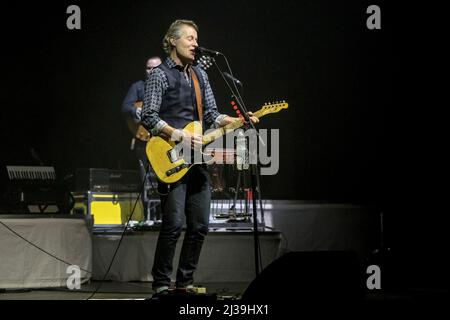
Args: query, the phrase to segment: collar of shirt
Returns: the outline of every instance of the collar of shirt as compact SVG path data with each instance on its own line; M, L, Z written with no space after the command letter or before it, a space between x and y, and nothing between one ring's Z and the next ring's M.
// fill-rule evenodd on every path
M168 67L172 68L176 68L175 67L179 69L180 70L184 71L184 67L180 65L176 64L176 63L172 58L168 57L166 57L165 62L166 63Z
M188 69L184 69L184 67L180 65L176 64L176 63L172 58L168 57L165 60L165 62L169 68L175 68L182 72L183 72L185 78L189 85L190 87L191 85L191 79L189 73L189 67Z
M173 59L169 57L166 57L165 62L167 65L168 66L171 68L173 68L177 66L177 65Z

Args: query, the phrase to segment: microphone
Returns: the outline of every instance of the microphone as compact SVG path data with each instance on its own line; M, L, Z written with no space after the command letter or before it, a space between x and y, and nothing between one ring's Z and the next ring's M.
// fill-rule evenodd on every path
M212 50L198 46L197 48L196 46L196 51L201 54L215 56L221 55L221 53L217 51Z
M223 72L223 75L230 80L235 82L236 83L241 86L243 85L241 81L236 78L232 76L228 73L227 72Z

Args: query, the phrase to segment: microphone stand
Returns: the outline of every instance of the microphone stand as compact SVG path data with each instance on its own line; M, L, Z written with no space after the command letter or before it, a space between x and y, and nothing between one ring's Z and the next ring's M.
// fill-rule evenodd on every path
M253 213L253 227L254 249L254 259L256 276L260 274L261 258L258 223L257 215L256 194L258 194L261 210L263 215L263 210L260 190L259 165L259 157L257 152L256 155L256 164L250 163L251 189ZM254 125L251 121L247 113L248 111L245 105L234 80L233 82L235 91L227 81L222 71L217 64L214 58L210 58L219 72L231 93L232 97L235 97L237 101L236 105L238 106L240 113L244 118L246 122L246 131L250 126L257 135L261 143L265 145ZM216 55L220 55L224 57L225 60L230 73L233 77L233 74L226 58L222 53L216 51Z

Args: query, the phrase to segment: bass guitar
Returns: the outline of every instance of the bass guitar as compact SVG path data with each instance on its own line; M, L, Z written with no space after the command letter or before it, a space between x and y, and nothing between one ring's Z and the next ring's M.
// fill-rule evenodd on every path
M150 140L151 135L140 123L136 123L131 117L128 117L126 121L127 121L127 125L130 131L133 135L136 138L142 141L146 142ZM139 102L134 103L134 107L137 108L142 108L143 102L141 101L137 101Z

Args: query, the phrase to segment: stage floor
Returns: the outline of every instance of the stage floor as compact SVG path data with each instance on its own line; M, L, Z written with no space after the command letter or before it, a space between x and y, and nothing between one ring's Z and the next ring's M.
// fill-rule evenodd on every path
M412 288L407 290L403 289L399 289L366 291L363 302L368 308L390 305L413 305L417 303L430 303L437 304L446 301L448 295L447 291L426 288ZM99 285L100 281L91 281L90 283L82 284L80 290L70 290L66 288L27 289L5 290L0 288L0 300L86 300ZM150 298L153 293L151 282L128 282L106 281L101 285L100 289L90 300L144 300ZM217 294L218 300L238 301L250 283L246 282L211 282L205 285L208 293L213 293Z
M70 290L64 287L58 288L36 289L4 290L0 290L0 300L86 300L98 287L101 281L92 281L88 284L82 284L80 290ZM130 282L106 281L101 284L100 290L90 299L95 300L97 299L104 300L112 299L117 300L143 300L151 297L153 293L151 282L140 282L142 281ZM226 299L235 298L239 298L248 286L250 282L212 282L205 285L198 283L206 288L208 293L215 293L218 297Z

